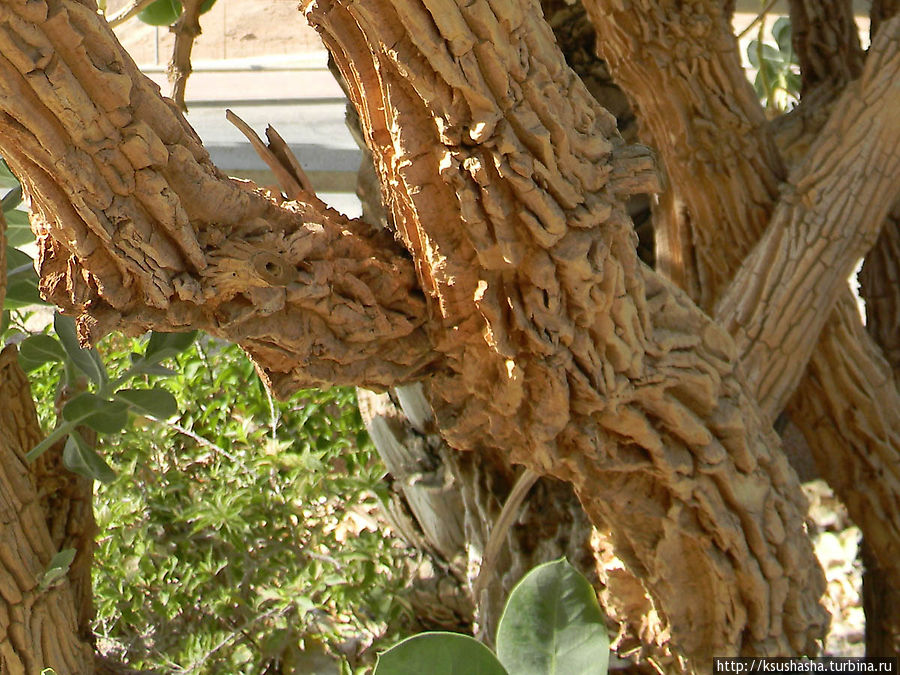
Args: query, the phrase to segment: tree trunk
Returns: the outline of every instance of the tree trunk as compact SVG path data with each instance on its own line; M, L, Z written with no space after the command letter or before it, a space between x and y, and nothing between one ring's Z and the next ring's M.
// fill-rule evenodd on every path
M0 353L0 392L4 405L0 410L0 515L0 599L0 672L11 675L33 675L50 666L60 675L93 673L93 647L89 639L88 612L83 606L85 588L90 589L89 566L87 577L83 561L75 561L69 575L45 590L40 584L45 569L59 549L56 540L68 539L70 535L60 531L55 539L48 526L59 521L45 510L47 494L24 458L25 453L39 441L41 437L27 379L18 364L16 348L8 347Z
M725 268L699 246L686 261L709 259L708 273L696 267L701 305L710 311L720 296L741 301L719 304L718 316L738 338L737 342L675 286L638 261L628 201L661 188L652 152L621 140L613 117L595 101L562 57L535 1L319 0L306 7L347 82L401 247L370 226L342 218L306 192L287 202L220 175L185 122L139 73L92 7L71 0L9 1L0 7L0 148L33 200L44 293L78 317L86 341L117 327L129 330L201 328L244 345L280 394L319 383L350 383L381 389L422 381L442 435L452 447L501 472L516 464L572 484L594 526L607 529L616 554L643 586L660 618L655 636L672 644L696 671L708 671L712 655L815 653L826 620L818 600L824 584L805 531L805 502L770 424L824 344L834 346L821 363L844 357L855 372L878 372L877 349L851 330L839 341L845 271L875 238L890 194L899 133L890 111L898 97L897 20L882 23L859 82L844 94L806 156L782 173L764 122L726 131L723 142L748 132L759 141L748 148L700 143L697 150L723 151L720 167L752 165L742 181L725 171L734 199L722 198ZM754 100L703 55L731 53L735 41L702 40L699 53L690 41L721 29L720 3L692 3L696 22L677 8L632 2L649 48L672 40L700 81L723 81L739 110ZM872 421L831 419L839 433L878 432ZM670 218L694 228L698 211L674 210ZM809 264L811 241L820 246L832 265ZM670 182L678 175L661 147ZM891 527L893 511L872 516ZM672 60L665 49L657 54L660 68ZM817 406L836 403L814 390ZM713 171L696 178L717 186ZM712 112L707 129L723 122Z

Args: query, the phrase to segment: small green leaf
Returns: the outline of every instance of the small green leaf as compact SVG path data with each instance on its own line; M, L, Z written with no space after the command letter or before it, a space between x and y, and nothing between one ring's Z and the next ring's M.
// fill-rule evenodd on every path
M123 401L110 401L88 392L84 392L71 399L63 408L62 415L64 419L72 424L85 425L100 433L116 433L126 426L128 419L128 405Z
M107 401L92 393L88 392L83 392L69 400L64 406L62 410L62 416L66 421L74 423L79 423L84 419L100 410L103 404Z
M163 26L169 26L175 23L181 15L183 11L182 3L177 0L156 0L138 14L138 17L141 21L150 25ZM205 0L201 5L200 10L200 14L206 13L214 5L216 0Z
M373 675L421 675L425 673L429 675L507 675L507 671L488 648L470 636L446 632L431 632L420 634L402 641L390 649L378 655L377 663Z
M75 366L91 379L98 386L103 384L107 379L105 367L96 349L83 349L80 345L76 332L75 324L72 319L57 312L54 318L54 328L69 358Z
M77 552L75 548L69 548L61 551L54 555L43 575L40 584L40 589L45 590L52 586L66 575L74 559Z
M10 312L4 309L0 315L0 336L2 336L10 325Z
M165 389L155 387L150 389L123 389L116 392L115 396L142 413L161 420L169 418L177 413L177 402L173 395Z
M19 185L19 183L15 176L12 174L4 160L0 159L0 188L13 188Z
M30 370L49 362L61 362L65 360L66 354L58 340L49 335L39 334L25 339L19 346L19 356L23 362L23 368ZM24 368L26 362L30 367Z
M151 333L144 356L144 360L152 363L156 363L165 359L181 353L192 345L196 337L198 331L194 331L183 333L163 333L155 331Z
M789 17L781 17L775 21L772 30L772 34L781 52L787 55L793 53L792 42L792 29Z
M63 418L69 423L87 426L101 433L115 433L121 430L127 423L127 417L128 405L122 401L110 401L89 392L83 392L67 402L62 411Z
M17 185L0 200L0 208L4 212L4 216L8 212L14 209L21 203L23 195L21 185Z
M181 3L177 0L156 0L138 14L138 19L147 24L157 26L169 26L175 23L180 16L183 10Z
M63 463L71 471L86 478L106 483L112 482L115 478L115 474L102 457L92 448L88 444L77 431L72 431L67 440L63 452Z
M753 68L759 68L759 40L753 40L749 42L747 49L747 56L750 63Z
M38 291L38 278L33 265L33 261L29 255L7 245L6 253L7 259L7 281L6 296L4 302L4 309L15 309L36 304L45 304Z
M500 621L497 636L497 656L508 671L517 675L566 675L570 673L606 673L609 655L609 641L607 628L594 591L589 582L565 560L561 559L538 566L528 573L512 591Z
M32 243L35 238L30 226L27 213L18 209L15 209L4 213L7 223L7 244L12 247L20 247Z

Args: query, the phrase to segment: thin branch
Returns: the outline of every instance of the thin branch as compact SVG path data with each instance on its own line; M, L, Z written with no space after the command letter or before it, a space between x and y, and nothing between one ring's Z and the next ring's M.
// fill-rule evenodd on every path
M745 27L737 36L738 41L741 39L752 30L754 26L763 21L769 12L779 0L769 0L760 13L754 18L752 22Z
M307 198L314 193L312 186L295 157L281 137L270 125L267 129L267 136L270 141L269 147L264 143L250 126L231 110L226 109L226 119L234 125L249 141L259 156L269 167L275 176L282 190L289 199L299 200Z
M186 83L192 71L191 56L194 40L202 33L199 21L200 7L203 0L184 0L184 10L180 18L170 30L175 34L175 42L172 59L167 70L169 81L173 84L172 97L179 109L183 111L187 110L185 98Z
M107 21L111 27L115 27L135 16L146 8L156 0L133 0L129 4L121 9L113 15L107 18Z
M490 533L490 537L483 553L481 567L473 588L473 595L477 599L492 573L507 534L515 519L517 518L525 498L540 476L530 469L526 468L522 471L508 496L500 513L495 521Z

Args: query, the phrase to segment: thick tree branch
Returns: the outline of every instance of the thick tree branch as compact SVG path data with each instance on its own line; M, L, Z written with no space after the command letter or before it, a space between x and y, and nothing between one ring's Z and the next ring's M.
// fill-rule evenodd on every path
M678 30L660 21L665 11L653 3L643 3L641 12L617 10L604 2L588 2L604 54L611 62L615 77L637 103L645 129L659 148L668 173L671 201L681 204L695 241L681 257L688 258L696 245L711 247L697 259L700 264L721 265L718 255L732 267L750 251L775 207L775 192L761 192L754 186L776 183L782 169L773 156L765 128L751 122L761 117L756 102L725 106L724 101L733 101L733 90L748 86L736 62L736 50L708 50L705 45L729 42L729 26L702 21L707 12L676 14ZM847 288L821 336L806 374L790 407L791 417L804 431L821 471L849 506L851 515L873 541L885 542L876 552L896 582L900 583L893 538L879 539L880 533L900 531L900 507L896 502L897 454L900 443L900 398L879 352L859 323L854 301ZM790 144L790 156L803 159L825 123L832 107L805 100L801 107L817 114L794 117L808 126L793 125L792 132L803 142ZM705 143L710 129L718 129L723 127L754 130L757 145L737 147L725 132ZM768 377L756 382L782 398L789 390L776 379L793 371L778 372L779 365L773 364ZM644 41L649 25L667 25L652 46L648 59ZM780 410L781 401L759 394L771 420ZM791 331L795 315L770 313L770 320L780 320L784 334ZM679 143L701 148L700 160L685 160ZM871 482L848 480L848 476L885 475L885 481ZM747 181L740 176L758 170L765 172L759 179ZM656 227L676 227L673 220L657 219ZM694 26L697 22L708 31L718 30L716 40ZM825 104L836 89L823 87ZM705 273L708 280L725 276L721 274ZM722 289L713 287L708 294L714 298ZM866 415L847 415L853 410L868 411ZM777 364L792 354L786 349ZM697 176L706 189L696 189ZM824 416L826 412L835 414L835 422ZM705 8L715 16L712 2ZM799 241L792 250L806 248ZM823 192L822 207L830 196ZM783 270L772 267L772 275Z
M40 431L27 379L18 364L16 347L8 347L0 353L0 398L4 403L0 408L0 672L11 675L30 675L50 666L58 673L93 673L93 651L90 642L80 640L72 586L66 576L55 586L44 589L40 584L44 571L58 550L51 536L35 479L24 457L26 451L40 441Z
M652 0L640 0L627 6L606 0L586 0L584 4L598 33L597 47L619 84L636 105L642 140L659 151L668 178L655 219L657 238L657 269L687 291L705 310L710 311L723 286L730 281L765 227L783 175L780 159L767 127L765 114L743 72L734 36L725 20L719 0L680 5Z
M900 124L896 124L896 111L900 105L900 19L886 24L870 51L862 78L848 86L804 160L792 169L767 231L719 301L716 316L736 338L747 371L768 415L776 415L795 389L816 346L808 337L819 334L838 295L847 293L846 280L858 260L871 248L896 197L900 172Z
M870 38L873 40L883 22L888 20L896 15L900 14L900 0L873 0L870 15Z
M404 258L363 226L342 220L317 201L282 205L219 177L184 121L158 98L91 11L73 1L18 2L1 6L4 35L22 37L0 44L0 150L10 156L36 203L45 288L53 298L86 311L83 329L100 331L117 324L201 327L242 343L287 384L357 380L382 386L419 374L442 353L429 381L441 431L457 449L484 449L573 483L593 520L611 527L618 551L661 606L678 644L701 671L714 654L814 653L825 615L817 600L824 585L804 529L804 499L773 434L739 379L731 338L670 284L638 262L625 199L655 189L656 175L647 148L623 145L611 116L596 104L564 62L535 1L421 4L415 0L323 2L309 8L347 80L380 172L387 202L431 306L425 314ZM328 287L333 293L309 306L309 292Z
M802 505L790 470L735 376L729 338L682 295L637 262L622 197L650 187L638 172L648 163L644 152L621 145L611 122L564 65L533 3L505 3L500 13L485 2L468 5L366 1L313 3L307 10L346 79L376 161L393 220L419 261L422 281L459 337L448 353L448 369L432 379L433 400L444 435L460 450L488 442L540 473L550 473L574 483L591 517L611 525L619 551L667 614L678 643L700 665L714 653L810 650L821 619L811 599L821 587L808 552L766 553L800 540ZM751 483L768 486L761 501L736 487ZM803 571L791 563L775 572L773 562L804 558ZM763 590L777 577L775 596ZM807 583L810 594L794 594Z
M860 45L858 28L854 19L852 0L790 0L790 11L793 48L797 54L801 69L801 97L807 97L817 88L824 86L840 88L845 84L857 78L862 70L865 55Z
M357 383L380 388L418 376L436 357L421 327L426 315L410 262L384 235L332 211L310 194L305 202L278 203L249 184L225 178L212 165L193 131L124 54L102 17L79 3L9 3L0 6L0 149L33 200L33 223L40 238L43 293L66 309L86 313L79 324L83 337L94 339L116 327L133 331L201 329L242 344L268 373L280 394L314 383Z

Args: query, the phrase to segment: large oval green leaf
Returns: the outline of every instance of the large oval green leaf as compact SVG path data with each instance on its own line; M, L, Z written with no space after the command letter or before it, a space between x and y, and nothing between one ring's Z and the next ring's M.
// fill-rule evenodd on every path
M481 643L470 636L446 632L431 632L414 636L403 641L378 656L378 660L373 675L509 675L491 651Z
M165 420L177 413L177 402L173 395L164 389L158 387L149 389L123 389L116 392L116 397L124 401L140 412L161 420Z
M606 673L609 659L609 640L607 628L594 591L589 582L565 560L564 559L537 566L523 578L511 593L500 622L497 637L497 654L504 667L515 675L574 675Z
M64 465L73 472L90 479L108 483L112 482L115 478L115 473L98 453L86 443L81 435L77 431L73 431L68 438L64 447L63 456Z

